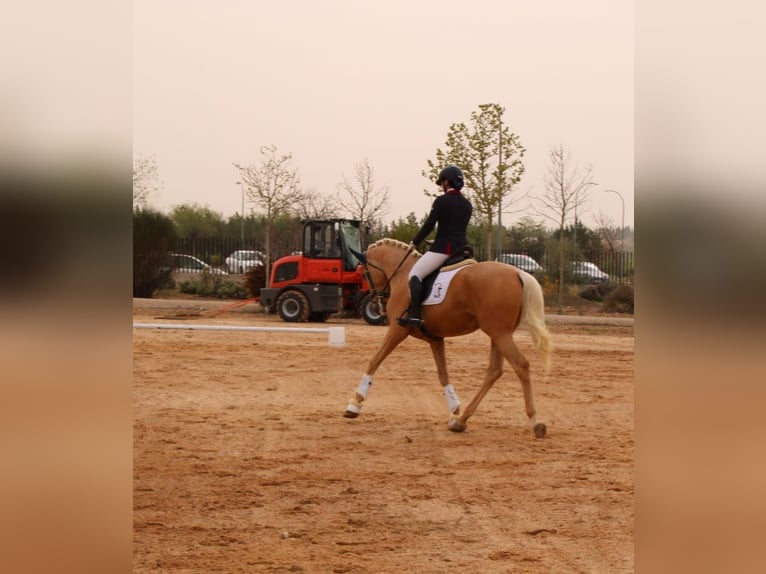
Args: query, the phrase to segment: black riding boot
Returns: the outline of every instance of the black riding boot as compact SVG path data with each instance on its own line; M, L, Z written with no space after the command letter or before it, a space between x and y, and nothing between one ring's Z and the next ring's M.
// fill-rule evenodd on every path
M407 317L398 319L399 324L402 326L409 326L422 327L424 323L421 317L421 302L422 282L418 277L414 276L410 278L409 286L410 294L410 303Z

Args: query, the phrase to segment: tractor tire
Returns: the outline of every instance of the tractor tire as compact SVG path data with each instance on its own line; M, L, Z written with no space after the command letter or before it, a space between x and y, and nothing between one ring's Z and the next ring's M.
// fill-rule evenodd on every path
M298 291L289 291L279 296L276 303L277 310L283 321L290 322L304 322L308 321L311 312L309 302L306 296L302 293Z
M309 322L325 322L330 317L332 313L322 312L311 312L309 316Z
M359 307L360 314L369 325L384 325L387 321L387 317L384 311L380 309L380 305L377 299L373 300L372 294L368 293L362 300Z

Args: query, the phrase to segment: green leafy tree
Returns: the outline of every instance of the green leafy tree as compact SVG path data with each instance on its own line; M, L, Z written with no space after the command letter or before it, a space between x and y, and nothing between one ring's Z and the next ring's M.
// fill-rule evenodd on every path
M179 249L202 259L212 265L220 265L222 258L215 250L211 250L212 240L222 237L225 232L225 222L221 213L213 211L210 207L194 203L176 205L171 211L170 215L174 222L179 241Z
M247 188L247 198L264 212L265 238L265 250L267 258L266 272L269 277L271 260L271 233L273 225L278 218L293 211L294 205L303 200L304 194L300 187L300 179L297 169L291 167L292 154L277 155L277 147L273 145L260 147L261 160L257 163L248 165L234 164Z
M584 225L582 220L578 219L576 223L567 225L563 230L564 245L573 245L572 254L572 259L582 259L584 255L590 252L601 250L603 247L601 236L598 232L591 229ZM557 240L561 237L562 230L555 230L552 235Z
M465 177L466 193L474 205L475 219L484 225L486 252L491 253L493 240L492 227L499 209L506 210L512 205L513 187L520 182L525 169L521 159L526 150L521 144L518 136L510 131L501 120L506 109L498 104L480 104L478 110L471 113L469 124L457 123L450 125L444 149L437 149L434 160L427 161L428 168L421 173L432 182L436 180L439 172L445 165L454 164L462 169ZM436 195L432 188L424 191L428 195Z
M400 218L392 222L387 232L386 236L401 241L405 243L409 243L419 230L423 222L425 222L426 216L423 217L419 223L414 212L410 212L405 218Z
M147 208L139 208L133 210L133 297L151 297L155 290L171 282L171 271L168 260L168 254L175 248L177 237L175 227L171 218L157 211Z
M526 216L522 218L506 232L507 241L511 252L527 254L540 262L545 252L546 242L549 236L549 232L542 223L534 221L531 217Z
M202 206L196 203L176 205L172 209L170 215L175 224L177 233L180 238L193 238L191 239L218 237L225 228L225 224L222 214L214 211L209 206Z

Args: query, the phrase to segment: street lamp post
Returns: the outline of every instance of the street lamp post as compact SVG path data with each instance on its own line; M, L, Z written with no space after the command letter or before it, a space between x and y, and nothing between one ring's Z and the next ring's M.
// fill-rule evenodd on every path
M625 256L624 237L625 230L624 217L625 210L624 205L624 200L621 194L615 190L610 189L606 189L603 191L614 193L620 198L622 207L621 232L621 247L619 259L620 263L620 271L621 281L624 274L624 260Z
M498 204L497 233L497 251L496 249L497 256L495 260L500 262L500 256L502 252L502 240L503 236L502 225L502 214L503 192L502 186L504 181L501 170L502 164L502 118L501 116L499 124L498 164L500 192Z
M605 189L604 192L611 192L616 194L620 198L622 207L621 233L621 251L624 251L624 239L625 225L624 221L625 207L624 200L621 194L615 190L609 189Z
M243 250L245 246L244 237L244 203L245 193L244 186L243 182L239 181L235 183L241 186L241 195L242 205L241 210L242 208L241 215L241 247Z

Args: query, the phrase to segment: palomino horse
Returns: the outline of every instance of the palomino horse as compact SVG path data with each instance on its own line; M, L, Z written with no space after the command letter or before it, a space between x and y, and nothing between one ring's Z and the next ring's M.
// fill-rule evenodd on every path
M362 403L367 399L373 375L389 354L409 336L425 340L430 345L449 410L448 430L459 432L465 430L467 422L496 380L502 375L504 359L509 362L521 381L527 415L537 438L545 436L546 424L537 421L532 391L529 364L514 342L513 334L522 319L526 319L534 346L543 356L546 373L550 365L551 345L550 335L545 325L542 288L533 276L507 264L496 262L471 263L454 275L443 303L423 306L424 332L418 328L400 326L396 319L403 314L409 303L408 272L420 254L401 242L390 239L382 239L368 246L364 263L374 293L388 299L387 310L389 326L381 346L371 360L355 394L344 412L344 417L355 418L361 413ZM464 410L447 373L444 338L468 334L478 329L484 331L491 339L490 361L481 388Z

